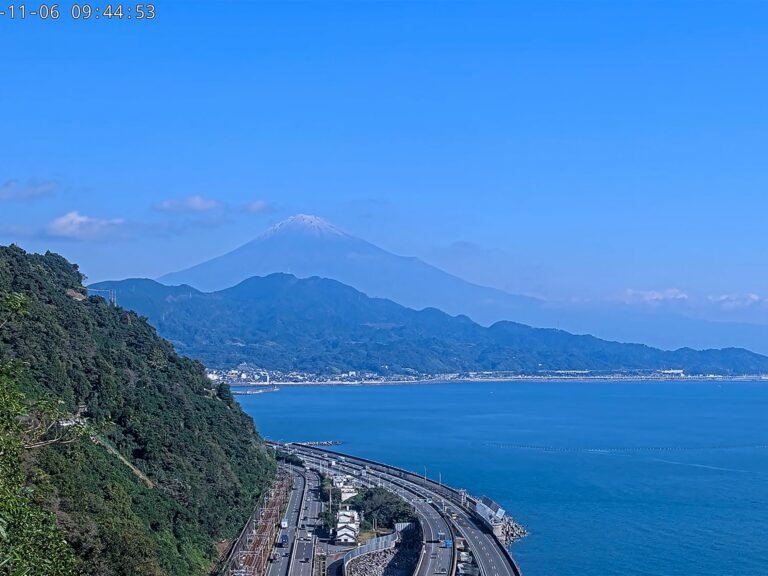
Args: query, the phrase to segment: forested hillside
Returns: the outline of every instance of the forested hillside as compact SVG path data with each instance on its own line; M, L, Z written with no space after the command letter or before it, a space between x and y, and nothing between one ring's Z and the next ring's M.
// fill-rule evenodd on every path
M147 279L97 283L96 288L116 290L118 301L148 318L151 323L183 353L200 359L209 366L228 367L246 361L268 369L297 370L331 374L351 370L396 373L413 370L423 373L478 371L506 371L527 374L557 370L646 371L675 368L696 374L747 374L768 373L768 357L740 349L696 351L688 348L666 351L639 344L618 343L552 329L539 329L513 322L499 322L486 328L463 316L451 316L433 308L417 311L384 299L373 298L333 280L318 278L299 279L288 274L273 274L266 277L253 277L225 290L205 294L188 286L164 286Z
M22 301L21 311L0 310L0 358L3 368L3 398L16 399L17 415L6 402L0 423L3 445L14 449L2 452L0 464L14 467L13 457L23 459L22 475L14 480L24 484L23 496L41 511L51 510L78 564L73 573L100 575L170 574L179 575L205 574L215 560L214 543L237 534L275 471L275 465L254 428L252 420L239 409L226 386L215 387L206 379L201 363L178 356L170 345L133 312L113 307L100 298L84 298L83 278L76 267L56 254L35 255L13 246L0 248L0 296L17 295ZM12 559L0 568L0 574L49 574L17 557L30 530L7 498L0 506L0 561ZM9 483L0 487L16 495L16 485Z

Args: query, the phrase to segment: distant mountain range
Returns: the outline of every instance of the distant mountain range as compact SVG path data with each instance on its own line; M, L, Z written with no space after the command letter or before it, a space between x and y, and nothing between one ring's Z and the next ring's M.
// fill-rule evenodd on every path
M467 314L479 323L491 323L500 319L519 319L542 304L538 300L472 284L426 263L418 258L398 256L344 232L316 216L298 215L279 223L254 240L228 253L185 270L163 276L157 280L166 285L186 284L204 291L220 290L231 287L248 278L281 272L304 278L316 276L333 279L353 287L372 297L388 298L404 306L417 309L434 307L452 314Z
M463 314L486 327L500 320L510 320L540 327L550 327L625 342L640 342L666 349L674 349L685 346L696 348L742 347L768 354L768 325L744 322L715 322L687 316L669 307L658 306L653 308L617 303L599 303L581 304L554 302L513 294L468 282L414 257L398 256L344 232L316 216L297 215L281 222L254 240L228 253L190 268L160 277L159 282L168 285L185 284L204 291L220 290L231 287L248 278L282 272L304 278L316 276L333 279L353 287L372 297L386 298L413 309L433 307L454 315Z
M411 370L423 373L493 370L526 373L561 370L592 370L599 371L683 369L690 373L740 374L768 373L768 358L742 349L695 351L691 349L664 351L643 345L609 342L590 336L577 336L558 330L533 328L504 320L486 328L463 316L454 317L433 308L416 311L384 299L372 298L337 281L318 278L300 279L288 274L275 274L264 277L253 277L225 290L206 293L186 285L168 286L144 278L94 284L91 288L115 291L120 304L145 316L179 351L199 359L213 367L230 366L247 361L265 368L330 373L357 370L381 373L403 373Z

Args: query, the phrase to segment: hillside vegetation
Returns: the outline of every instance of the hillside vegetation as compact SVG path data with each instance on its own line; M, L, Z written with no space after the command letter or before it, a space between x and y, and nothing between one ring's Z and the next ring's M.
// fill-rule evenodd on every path
M513 322L499 322L486 328L463 316L451 316L433 308L416 311L383 299L373 298L333 280L317 278L299 279L287 274L275 274L265 277L253 277L229 289L205 294L188 286L166 286L150 280L129 280L99 283L94 287L115 289L119 302L143 315L183 353L200 359L211 367L227 367L246 361L268 369L297 370L319 373L337 373L351 370L398 374L411 370L423 373L479 371L505 371L527 374L557 370L646 371L680 369L699 374L745 374L768 373L768 357L740 349L695 351L691 349L665 351L638 344L623 344L551 329L539 329Z
M0 352L3 411L0 415L1 467L18 471L12 482L4 477L0 522L0 574L186 575L205 574L216 559L214 543L237 535L275 471L275 464L254 428L252 420L239 409L226 386L212 386L198 362L179 356L146 322L131 311L113 307L100 298L84 298L83 278L76 267L56 254L35 255L14 247L0 247L0 295L19 294L24 300L25 314L3 314L0 320ZM18 552L35 530L9 504L11 495L43 519L34 525L64 537L62 558L76 558L73 572L55 572L33 564ZM36 407L52 406L55 413L73 419L66 423L36 416ZM36 429L34 444L22 436ZM44 523L50 512L56 523Z

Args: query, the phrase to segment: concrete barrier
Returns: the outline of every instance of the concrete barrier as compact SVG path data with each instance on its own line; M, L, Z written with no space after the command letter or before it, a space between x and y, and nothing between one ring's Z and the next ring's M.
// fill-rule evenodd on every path
M344 555L343 564L343 573L347 574L347 567L350 561L363 555L391 548L395 545L401 533L414 528L413 523L398 523L396 526L396 531L391 534L371 539L364 545L360 546Z

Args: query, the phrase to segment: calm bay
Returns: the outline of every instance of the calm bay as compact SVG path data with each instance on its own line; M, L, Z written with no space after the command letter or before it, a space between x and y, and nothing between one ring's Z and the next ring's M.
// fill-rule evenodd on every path
M768 382L539 382L535 381L359 386L284 386L277 392L237 397L264 436L281 441L339 440L338 450L407 468L476 494L492 497L531 533L511 549L526 576L641 575L687 576L756 575L768 573Z

